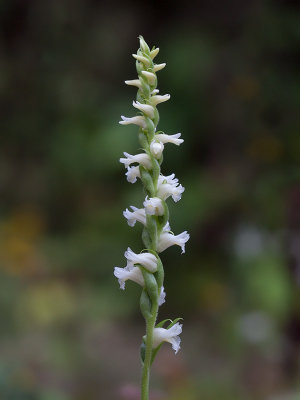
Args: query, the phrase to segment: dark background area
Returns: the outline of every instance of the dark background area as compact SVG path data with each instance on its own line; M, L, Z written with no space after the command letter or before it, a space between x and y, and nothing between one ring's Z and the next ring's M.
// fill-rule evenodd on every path
M186 189L180 202L175 204L170 200L170 222L174 232L189 231L191 238L182 257L178 248L170 248L162 254L166 272L167 301L160 310L160 319L183 317L182 350L175 356L169 345L164 345L154 365L152 377L153 400L295 400L300 398L300 274L299 95L299 1L207 1L174 3L170 1L124 2L69 0L37 1L3 1L0 5L0 89L1 93L0 206L0 398L4 400L95 400L136 399L140 377L139 348L144 326L139 310L139 288L130 282L123 293L113 275L113 266L125 266L124 251L129 247L141 251L141 227L129 228L121 212L130 205L141 207L143 194L140 182L132 185L126 181L123 167L118 161L124 151L134 154L138 151L137 128L118 126L119 115L134 116L135 112L131 105L137 92L123 81L136 78L135 61L131 56L138 48L137 35L142 34L150 46L161 47L157 62L167 62L167 67L158 74L160 94L171 93L171 100L160 105L160 129L169 134L181 132L185 142L181 147L166 145L162 170L165 175L174 172Z

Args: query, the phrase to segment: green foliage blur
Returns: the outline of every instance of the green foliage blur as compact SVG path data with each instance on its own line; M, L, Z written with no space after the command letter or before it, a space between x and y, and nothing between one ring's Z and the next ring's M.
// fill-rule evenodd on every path
M138 150L137 129L118 125L120 115L133 116L135 112L131 105L136 89L125 86L123 80L136 78L134 59L130 56L138 47L137 35L142 34L148 43L160 47L158 62L167 62L167 67L158 73L160 94L171 93L171 100L159 106L161 118L159 128L170 135L181 131L185 141L182 146L165 145L163 174L175 173L186 190L180 203L170 203L171 227L176 234L188 229L191 238L182 257L178 248L170 248L161 255L165 265L167 301L160 310L160 319L183 317L182 349L176 357L168 345L164 345L154 365L152 376L153 400L295 400L300 398L300 200L299 169L300 147L298 124L300 84L297 61L300 35L299 3L295 1L199 1L177 5L172 1L132 2L126 1L64 0L42 1L3 0L0 5L0 88L1 92L0 203L0 400L139 400L138 389L140 375L139 346L145 327L139 311L139 288L130 282L123 293L113 275L113 266L125 266L124 252L128 246L138 253L141 249L141 227L129 228L121 213L130 205L141 206L143 198L141 185L126 182L123 166L118 161L124 151L134 153Z

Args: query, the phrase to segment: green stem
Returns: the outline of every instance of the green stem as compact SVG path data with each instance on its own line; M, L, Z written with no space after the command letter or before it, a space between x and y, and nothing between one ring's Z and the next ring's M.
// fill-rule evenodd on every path
M155 326L158 310L158 302L152 305L152 316L147 320L146 327L146 342L145 357L142 370L141 395L141 400L149 400L149 386L150 374L152 355L153 333Z

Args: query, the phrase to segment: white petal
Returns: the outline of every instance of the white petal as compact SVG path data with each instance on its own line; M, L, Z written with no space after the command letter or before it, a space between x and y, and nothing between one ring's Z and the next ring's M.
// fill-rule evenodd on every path
M185 253L185 244L189 239L190 238L189 234L185 231L178 235L174 235L171 233L163 231L160 236L158 243L158 252L161 252L173 245L177 245L181 247L182 251L182 253Z
M180 339L178 335L182 332L182 325L177 322L175 325L168 329L162 328L154 328L153 335L153 348L155 348L159 346L163 341L168 342L172 344L172 347L176 354L180 348Z
M153 71L156 72L157 72L163 69L166 65L166 63L161 63L163 64L158 64L154 65Z
M140 171L139 166L134 166L132 167L128 166L127 171L125 175L127 176L127 181L131 183L135 183L137 180L137 178L140 178Z
M153 49L150 53L151 58L154 59L157 55L159 52L159 48L155 48L157 49Z
M142 116L129 117L121 116L122 121L119 121L119 124L126 125L132 124L137 125L144 129L148 126L147 125L144 117Z
M133 106L138 109L151 118L154 118L154 110L153 106L145 104L142 104L139 102L138 101L136 102L133 101Z
M146 252L138 254L134 253L130 248L128 248L124 255L127 259L129 263L136 264L140 264L150 272L154 273L157 269L157 258L153 254Z
M172 143L176 145L179 145L184 142L184 140L179 138L181 135L181 133L178 133L173 135L162 134L158 134L154 136L161 142L165 144L166 143Z
M164 289L164 285L163 287L162 285L159 298L158 305L161 306L164 302L165 304L166 293Z
M160 103L167 101L170 99L170 94L165 94L167 95L155 95L150 98L150 101L153 106L155 106Z
M151 63L150 60L149 60L145 57L140 55L134 54L132 54L133 57L139 61L146 65L146 67L149 67Z
M139 209L133 206L131 206L131 207L133 211L131 211L127 209L123 212L124 217L126 218L129 226L133 227L137 221L143 224L144 226L146 223L146 214L144 209Z
M137 163L142 164L145 168L150 169L152 165L150 157L145 153L135 154L137 155L132 155L126 152L124 152L124 154L126 158L120 158L120 162L124 164L126 168L130 166L129 165L133 163Z
M140 80L139 79L135 79L133 80L126 80L125 83L126 84L130 86L134 86L140 89L142 88L142 84Z

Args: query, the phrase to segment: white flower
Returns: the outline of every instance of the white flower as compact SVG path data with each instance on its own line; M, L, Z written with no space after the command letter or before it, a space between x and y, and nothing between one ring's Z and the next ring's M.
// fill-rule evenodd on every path
M155 106L160 103L167 101L170 99L170 94L165 94L167 95L155 95L150 98L150 101L153 106Z
M158 305L161 306L164 302L165 304L166 293L164 289L164 285L163 287L162 285L159 298Z
M140 264L150 272L152 273L156 271L157 269L157 258L151 253L146 252L138 254L134 253L129 247L125 253L125 256L129 263L136 264Z
M131 183L135 183L137 180L137 178L140 178L140 171L139 166L134 166L132 167L128 166L127 171L125 174L127 177L127 181Z
M145 76L147 80L150 85L154 85L156 82L156 75L154 73L147 71L143 71L141 72L143 76Z
M179 138L181 135L181 133L178 133L173 135L162 134L158 134L154 136L161 142L165 144L166 143L172 143L176 145L179 145L184 142L184 140Z
M163 69L166 65L166 63L161 63L163 64L158 64L154 65L153 70L155 72L157 72Z
M180 200L181 196L185 189L182 185L178 183L178 180L173 173L170 175L165 177L162 175L159 176L158 183L158 187L157 196L164 200L165 200L170 196L172 196L173 200L176 202Z
M154 118L154 110L153 106L146 104L142 104L139 102L138 101L136 102L133 101L132 105L136 108L138 109L148 116L148 117L153 118Z
M151 95L154 95L160 92L159 91L158 89L154 89L151 93Z
M133 227L137 221L143 224L144 226L146 223L146 216L145 209L139 209L133 206L131 206L132 212L127 209L123 212L124 217L126 218L129 226Z
M145 285L144 279L141 271L139 267L135 267L131 264L129 262L125 268L114 267L114 274L118 279L120 286L120 287L123 291L125 288L125 284L126 280L131 280L144 287Z
M182 330L182 324L177 323L170 328L169 329L159 328L154 328L153 335L153 348L155 348L159 346L162 342L169 342L172 346L172 347L176 354L180 348L180 344L181 340L178 335L181 334Z
M182 253L185 253L185 243L189 240L190 236L186 231L183 232L178 235L175 235L169 232L163 231L160 236L158 243L158 249L157 247L158 252L161 252L173 245L177 245L181 247L182 251Z
M132 124L137 125L144 129L147 127L145 119L143 116L136 116L128 118L129 117L121 116L122 121L119 121L119 124L126 125Z
M161 199L157 197L149 198L147 196L143 204L144 205L146 214L153 215L163 215L164 213L164 209L163 204Z
M134 86L138 88L138 89L142 89L142 84L140 80L141 79L136 79L132 80L126 80L125 83L126 84L130 86Z
M150 150L154 157L158 159L160 158L164 149L164 147L163 143L159 142L160 141L153 140L150 145Z
M134 155L132 155L126 152L122 153L124 154L126 158L120 158L120 162L124 164L126 168L131 164L133 163L137 163L142 164L145 168L150 169L151 167L152 166L150 157L146 153L142 153Z
M139 61L146 65L146 67L149 67L151 62L146 57L136 54L132 54L133 57Z
M152 60L156 57L159 52L159 48L155 48L157 49L153 49L150 53L150 57L152 58Z

